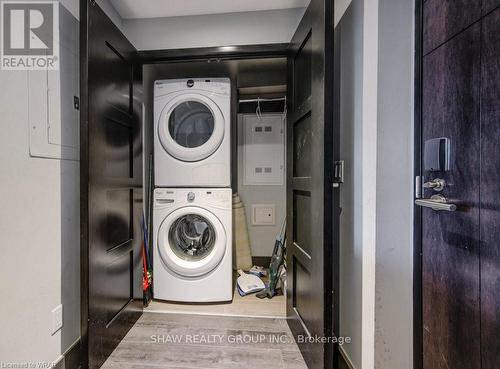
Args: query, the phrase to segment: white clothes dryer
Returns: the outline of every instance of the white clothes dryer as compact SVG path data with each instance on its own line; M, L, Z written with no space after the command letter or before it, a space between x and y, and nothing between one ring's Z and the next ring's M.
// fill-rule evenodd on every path
M229 187L231 170L230 159L230 129L231 117L230 110L231 88L230 80L226 78L214 79L191 79L157 80L154 86L154 144L155 166L155 187Z

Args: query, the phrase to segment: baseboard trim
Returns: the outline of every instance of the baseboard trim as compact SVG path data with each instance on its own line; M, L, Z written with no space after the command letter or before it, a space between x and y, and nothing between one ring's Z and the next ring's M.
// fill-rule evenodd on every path
M269 256L252 256L252 261L253 265L262 266L266 268L269 267L271 259L271 257Z
M256 315L228 313L223 313L215 312L217 313L210 312L188 311L184 312L184 311L171 310L165 309L166 310L148 309L150 308L144 310L144 313L163 314L171 314L188 315L211 316L229 317L244 318L270 319L286 319L286 316L274 315Z
M52 369L76 369L80 368L81 358L81 352L80 339L77 339L60 357Z
M343 346L339 345L339 351L344 361L349 368L350 369L356 369L349 356L345 350L344 350Z

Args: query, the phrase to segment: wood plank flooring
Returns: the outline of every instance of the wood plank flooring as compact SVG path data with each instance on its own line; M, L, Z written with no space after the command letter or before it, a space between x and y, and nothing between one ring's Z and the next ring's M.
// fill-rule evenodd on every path
M153 300L145 310L149 312L178 313L183 313L209 315L230 316L257 317L267 317L286 318L286 300L284 295L276 296L271 299L258 299L255 294L241 297L235 289L232 303L226 303L196 304L188 303L174 303L158 300Z
M102 369L160 369L213 369L239 368L308 369L294 340L284 318L257 318L157 313L145 312L104 364Z

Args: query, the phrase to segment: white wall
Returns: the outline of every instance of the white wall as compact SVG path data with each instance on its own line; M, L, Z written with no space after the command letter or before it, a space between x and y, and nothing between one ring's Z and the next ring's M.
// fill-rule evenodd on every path
M362 263L362 345L361 368L374 368L375 300L375 276L376 232L377 182L377 122L378 96L377 92L378 74L378 1L363 0L363 76L362 109L363 122L362 135L362 223L363 250Z
M341 15L336 16L337 22L336 31L340 33L340 84L341 158L346 163L344 183L341 187L340 262L340 335L351 338L352 343L342 346L342 352L351 366L358 369L372 369L374 364L375 276L376 231L377 125L377 87L378 17L377 2L368 0L354 0L336 5Z
M147 50L223 46L289 42L304 12L303 8L294 9L263 11L193 16L163 18L133 19L123 20L124 33L138 50Z
M0 137L0 179L2 194L2 205L0 209L0 231L2 254L0 265L0 289L2 293L2 302L0 306L0 364L27 362L55 362L79 337L80 320L79 307L79 162L72 161L29 157L29 120L37 118L28 116L28 71L0 71L0 98L2 133ZM64 304L63 321L63 329L52 335L52 310L60 303ZM77 7L77 0L63 2L72 5L73 12Z
M412 224L413 220L413 183L412 179L413 167L413 44L414 2L410 0L379 0L379 45L378 68L377 189L376 298L375 369L390 369L413 368L413 300L412 296L413 264Z
M246 12L157 18L135 19L122 19L109 0L97 0L98 4L113 22L138 50L149 50L187 48L222 46L275 43L285 43L289 42L305 10L301 8ZM68 3L71 8L76 0L60 0Z
M341 187L340 205L342 210L340 221L340 336L351 337L352 342L341 347L354 368L361 369L362 347L362 327L363 237L363 225L362 221L363 207L363 190L362 186L363 166L362 160L363 148L362 136L363 128L362 100L363 82L363 0L354 0L348 5L335 30L340 33L340 121L340 158L345 161L345 176L344 183Z
M246 216L252 256L272 256L275 240L280 231L284 219L286 215L286 173L284 172L283 185L264 186L260 185L244 185L244 133L243 124L244 114L238 114L238 193L245 207ZM252 225L252 204L271 204L275 205L275 224L271 226L258 226ZM282 118L282 114L270 113L265 113L262 115L273 122L281 122ZM282 147L283 152L285 152L285 143Z
M345 0L336 3L336 31L340 33L341 83L341 154L346 163L346 179L341 188L341 295L340 299L341 335L352 337L352 343L342 348L351 366L357 369L399 369L412 367L412 149L413 127L412 123L413 39L413 10L411 1L387 0Z

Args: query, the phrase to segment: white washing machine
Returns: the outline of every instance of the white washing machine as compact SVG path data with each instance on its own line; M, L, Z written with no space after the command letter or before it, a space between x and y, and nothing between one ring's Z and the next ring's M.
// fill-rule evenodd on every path
M221 79L189 79L161 80L155 81L154 90L154 115L155 127L154 131L155 139L154 145L155 163L155 187L230 187L230 125L231 121L230 110L231 88L229 78Z
M157 299L181 302L211 302L232 300L233 289L232 276L232 192L230 188L218 189L157 188L154 192L153 228L154 236L153 270L154 296Z

